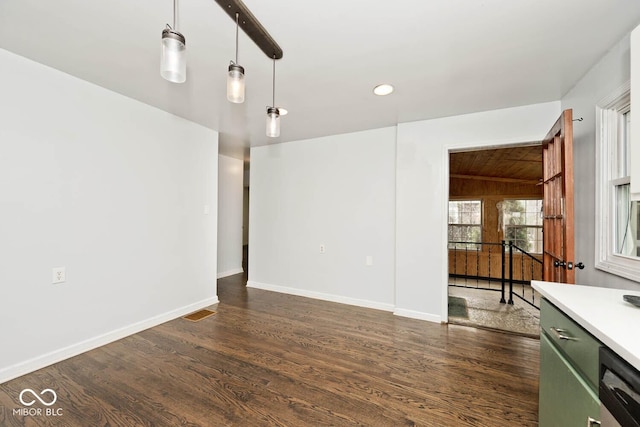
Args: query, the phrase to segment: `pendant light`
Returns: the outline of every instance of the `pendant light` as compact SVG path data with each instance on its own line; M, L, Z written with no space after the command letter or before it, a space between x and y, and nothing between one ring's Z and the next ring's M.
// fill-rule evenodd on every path
M244 68L238 64L238 44L239 22L239 14L236 12L236 53L235 62L231 61L228 69L227 88L227 99L233 103L244 103L245 94Z
M276 59L274 54L273 61L273 71L272 102L272 106L267 107L266 132L267 137L280 137L280 114L279 110L275 105L275 63Z
M160 72L162 77L169 81L176 83L182 83L186 81L186 42L185 38L181 33L177 31L176 20L176 0L173 0L173 27L167 24L162 33L161 68Z

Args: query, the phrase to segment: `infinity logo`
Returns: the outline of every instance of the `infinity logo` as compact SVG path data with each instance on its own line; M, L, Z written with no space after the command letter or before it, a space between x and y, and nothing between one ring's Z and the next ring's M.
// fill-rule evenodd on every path
M56 402L57 398L57 394L51 389L44 389L39 396L36 392L31 389L27 388L22 391L19 396L19 399L22 404L26 406L31 406L36 402L35 398L41 403L46 406L51 406ZM45 393L49 393L53 396L53 400L51 402L47 402L40 397L40 395L44 395ZM28 402L23 399L23 395L28 392L31 393L35 399Z

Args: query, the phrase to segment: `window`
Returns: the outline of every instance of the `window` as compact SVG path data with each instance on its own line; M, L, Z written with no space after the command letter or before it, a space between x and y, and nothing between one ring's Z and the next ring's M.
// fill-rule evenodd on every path
M614 224L615 236L614 253L626 256L640 256L638 245L638 222L640 218L638 214L638 202L630 202L630 185L629 166L631 110L627 105L618 115L619 123L619 131L615 143L616 160L612 171L611 188L615 199L614 203L615 217Z
M636 257L640 257L640 214L637 201L630 201L630 184L626 183L621 185L615 185L616 201L615 242L614 253L624 256Z
M448 233L449 249L461 249L480 250L480 244L473 244L482 242L482 202L479 200L466 200L464 201L449 201L448 214Z
M630 201L630 124L631 120L630 97L630 86L628 82L608 98L600 102L597 108L597 141L598 147L596 163L597 175L596 209L599 216L596 220L596 267L613 274L636 280L640 272L640 250L639 246L640 234L640 213L637 202Z
M542 253L543 249L542 244L542 200L504 200L502 203L502 221L505 241L512 241L517 247L526 252L531 253Z

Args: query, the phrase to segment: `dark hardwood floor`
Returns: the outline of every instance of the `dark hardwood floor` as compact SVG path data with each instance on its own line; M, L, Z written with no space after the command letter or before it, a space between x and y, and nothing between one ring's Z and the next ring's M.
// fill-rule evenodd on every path
M240 274L218 281L219 300L215 315L195 323L180 318L0 385L0 426L45 425L84 426L252 426L269 425L292 426L353 425L376 426L537 426L539 340L461 326L442 325L395 316L391 313L246 288ZM57 401L50 408L58 411L59 416L44 416L46 407L37 402L31 408L41 408L44 414L22 416L13 412L22 406L17 398L25 387L38 391L49 388L57 392Z

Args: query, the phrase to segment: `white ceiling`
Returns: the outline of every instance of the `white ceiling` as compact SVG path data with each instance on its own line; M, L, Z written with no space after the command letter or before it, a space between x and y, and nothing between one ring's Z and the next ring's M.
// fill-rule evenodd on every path
M319 2L292 0L244 0L246 4L283 49L284 57L276 63L276 104L288 109L290 114L282 118L282 137L271 140L265 136L265 107L271 104L271 62L244 33L240 34L239 63L246 68L247 93L245 104L235 105L226 101L226 69L234 54L235 24L213 0L179 0L179 29L187 38L188 76L185 84L172 84L159 77L160 32L172 19L173 0L0 0L0 47L200 124L220 132L220 152L242 159L248 147L388 126L406 122L548 101L560 99L611 46L640 22L640 0L326 0ZM374 97L371 89L380 82L392 83L397 90L388 97Z

